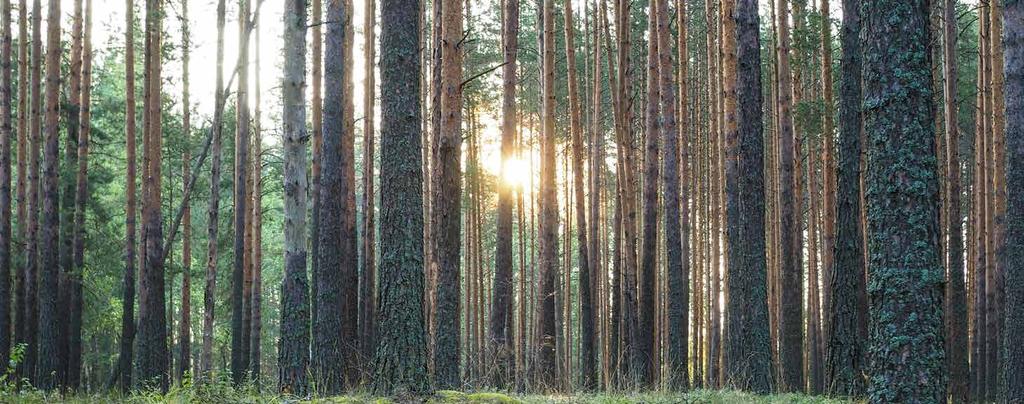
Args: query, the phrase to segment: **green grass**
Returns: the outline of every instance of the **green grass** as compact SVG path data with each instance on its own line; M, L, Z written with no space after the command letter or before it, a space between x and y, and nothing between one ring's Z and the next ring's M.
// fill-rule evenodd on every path
M195 403L253 403L378 404L421 402L429 404L461 404L465 403L494 404L550 404L573 403L613 404L644 403L652 404L699 403L828 404L853 403L848 401L796 394L789 394L760 396L737 391L696 390L684 393L651 392L647 393L615 393L560 395L521 395L492 392L479 392L439 391L430 397L417 399L383 398L360 395L302 400L267 394L259 394L252 390L238 390L216 384L211 386L176 388L165 394L149 393L138 393L130 396L110 395L79 395L66 397L34 391L15 393L8 390L0 392L0 402L12 402L36 404L59 402L77 404L105 402L148 404Z

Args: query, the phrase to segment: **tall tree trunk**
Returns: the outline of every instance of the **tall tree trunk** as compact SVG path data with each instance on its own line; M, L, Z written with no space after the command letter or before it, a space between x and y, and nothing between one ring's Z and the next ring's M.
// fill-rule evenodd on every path
M871 258L869 264L870 323L869 327L868 374L872 375L868 393L871 401L942 401L945 397L941 302L943 275L939 256L938 225L938 187L932 113L929 61L926 47L929 42L927 2L895 2L887 0L867 0L860 6L864 20L863 46L864 130L868 135L867 198Z
M262 130L260 66L260 37L259 14L255 18L255 71L257 72L254 89L254 121L252 147L252 202L251 206L252 218L251 258L252 284L250 311L251 318L250 323L249 343L250 347L248 360L251 376L258 390L261 386L262 340L262 189L263 184L262 169L263 165L262 158L263 149L262 142Z
M656 0L649 3L648 36L653 39L648 40L647 65L647 97L645 109L645 124L646 132L644 136L645 155L643 161L643 232L640 270L638 274L639 284L639 340L635 341L636 347L633 362L641 386L649 388L654 387L656 363L654 355L655 337L655 283L657 278L658 202L658 192L659 178L658 161L660 146L660 124L658 112L660 93L658 82L658 67L657 14Z
M601 47L601 25L596 14L598 6L596 0L592 9L588 10L593 31L593 42L589 45L593 48L592 73L589 78L592 82L591 126L589 136L589 177L588 190L591 201L589 208L590 219L588 223L589 251L590 286L592 293L591 303L595 312L595 331L598 335L592 356L588 357L585 349L581 351L582 361L594 360L596 365L593 384L583 386L595 389L600 387L603 380L607 380L608 353L606 348L609 338L606 325L607 313L606 281L607 273L603 272L601 231L602 215L602 192L605 164L603 160L604 136L602 121L602 89L601 64L602 60ZM582 370L586 372L586 362Z
M310 326L309 315L310 305L307 293L306 258L306 228L307 174L306 147L308 140L306 129L305 102L306 87L305 82L307 10L306 0L286 0L284 26L285 56L282 85L284 162L285 218L284 232L285 242L285 271L281 289L282 302L280 335L278 343L278 391L301 397L306 395L308 388ZM314 43L318 41L318 37L314 36Z
M420 11L416 2L384 0L382 4L381 33L381 49L387 50L381 56L382 131L381 148L381 250L390 252L382 256L380 264L380 279L378 339L374 363L373 391L379 394L389 394L397 392L426 393L430 390L426 356L426 329L422 310L424 276L424 248L422 236L423 218L422 195L420 80L420 54L419 31L408 28L416 25Z
M39 291L39 357L35 385L41 389L48 390L55 388L60 382L58 374L61 366L59 341L61 322L61 314L58 310L59 302L58 288L60 273L58 269L58 257L50 252L59 251L60 216L58 211L59 185L59 129L60 57L62 50L60 35L60 1L50 0L48 5L47 28L45 133L42 188L43 207L41 215L41 223Z
M1006 148L1008 165L1006 171L1006 243L1002 248L1005 279L1005 314L1003 334L1005 348L1003 362L1005 401L1011 402L1024 400L1024 345L1021 340L1024 330L1024 272L1021 265L1024 260L1021 255L1024 251L1024 197L1024 167L1020 166L1024 158L1024 139L1020 135L1024 130L1024 36L1024 1L1005 1L1002 10L1004 60L995 63L1003 63L1004 68L1006 115Z
M179 353L177 378L179 383L183 382L187 373L191 367L191 267L192 260L191 247L191 202L185 198L184 202L184 213L182 221L182 277L181 300L181 317L179 327ZM182 78L183 85L182 100L182 130L185 135L186 145L182 160L183 193L188 191L188 183L190 176L191 152L191 121L190 81L189 66L191 49L190 24L188 9L188 0L181 0Z
M821 66L822 71L821 84L823 104L823 129L822 172L823 180L822 205L822 216L823 226L821 230L821 244L822 258L821 277L823 281L821 297L822 341L827 341L829 327L831 307L831 287L830 282L834 265L832 252L835 238L835 219L836 170L834 158L835 149L834 140L834 105L832 67L832 42L830 9L829 0L819 0L819 8L824 24L821 28Z
M685 93L676 89L676 76L672 63L669 0L658 0L658 37L659 49L664 49L659 56L663 139L662 158L663 191L665 231L666 270L668 278L668 349L669 387L675 390L686 390L689 386L687 355L689 299L689 259L688 228L688 185L682 185L687 172L679 172L686 167L689 152L685 132L685 125L676 120L677 95L683 97L682 112L686 111ZM685 3L677 0L677 13L682 13L679 17L679 78L685 81L687 65Z
M803 233L801 224L800 194L796 192L798 180L794 167L799 145L794 139L793 119L792 115L793 97L792 73L790 66L789 0L775 0L777 4L778 32L778 47L776 54L778 69L778 124L781 173L780 171L781 234L786 238L782 244L781 291L782 308L780 319L780 352L781 386L784 391L803 391L803 286L802 265Z
M28 143L29 101L31 96L28 92L30 76L29 67L27 16L27 0L20 0L18 22L19 29L18 44L18 101L17 178L16 182L17 216L18 227L15 235L20 250L27 250L27 209L28 199L26 194L27 189ZM15 285L13 320L14 328L13 343L17 344L25 341L26 324L28 320L26 316L26 291L27 285L25 272L27 265L26 260L18 260L13 274Z
M1000 336L1004 319L1003 290L1004 265L1002 261L1005 236L1006 191L1005 186L1005 136L1006 114L1004 91L1004 76L1001 9L1001 1L990 1L989 61L987 66L991 86L989 99L990 121L990 138L988 156L991 162L989 170L989 242L988 252L992 262L988 279L989 298L992 303L989 307L988 319L990 372L989 377L989 400L998 400L1004 391L1000 385L1002 377L1001 371L1004 352Z
M358 348L357 329L356 307L351 304L357 297L357 278L355 234L348 229L348 218L355 215L355 209L347 196L354 185L348 178L348 171L354 167L354 154L347 137L353 133L348 126L350 111L345 107L351 95L345 82L350 65L342 60L349 51L345 46L346 25L352 20L344 0L329 0L327 12L328 28L325 41L326 47L325 59L335 61L325 65L325 87L323 140L321 157L322 171L320 194L320 213L318 274L315 300L317 321L313 326L313 374L323 394L336 395L354 381L355 358ZM336 316L318 315L338 312ZM336 272L327 269L336 268Z
M11 237L11 176L12 104L11 47L12 43L11 8L10 0L1 0L0 5L0 73L0 363L4 363L10 358L11 340Z
M218 255L218 218L220 198L222 154L223 120L223 107L226 96L224 89L223 76L224 35L226 6L226 0L218 0L217 7L217 46L215 92L215 104L213 128L210 193L207 210L207 258L205 275L204 298L204 312L202 338L202 348L200 358L200 370L202 379L208 377L213 369L213 333L215 308Z
M558 261L558 214L556 185L554 67L554 39L553 0L543 0L542 9L542 86L543 90L541 108L541 154L539 204L540 208L539 245L540 274L539 299L537 310L539 329L536 335L536 345L540 347L536 366L538 383L546 389L555 388L556 364L555 348L556 330L555 314L556 308L554 296L556 292L559 268Z
M728 234L728 272L726 284L727 308L728 317L725 348L726 384L762 393L770 391L772 362L768 327L765 260L763 155L759 28L756 0L740 0L733 11L729 0L724 5L723 33L725 77L725 163Z
M312 0L312 31L311 42L312 64L311 119L312 132L311 171L311 183L307 189L311 205L309 253L311 281L310 298L315 298L317 294L317 283L319 266L320 190L323 120L322 77L323 61L322 0ZM311 323L315 324L318 317L315 303L310 303Z
M498 195L494 283L489 322L489 342L498 368L496 384L500 386L506 385L510 379L510 373L512 362L512 326L513 292L512 221L515 186L520 185L506 182L498 184ZM499 177L504 179L517 174L510 172L521 168L511 166L509 162L514 158L517 125L516 88L518 82L517 67L519 24L519 0L504 0L502 4L502 52L504 63L502 74L503 81L502 94L501 173Z
M945 0L943 14L943 61L944 81L943 128L946 135L946 159L945 176L948 182L945 198L947 215L943 224L949 235L946 252L947 272L945 295L946 328L949 377L948 393L953 401L962 402L968 400L968 370L967 335L968 307L965 288L963 238L961 202L961 173L959 152L960 144L957 97L958 91L957 46L958 27L955 0Z
M461 177L460 160L462 137L462 110L463 14L463 4L461 0L443 1L441 19L441 58L440 62L441 86L440 110L441 118L439 130L436 134L433 147L434 181L431 206L432 212L431 236L433 240L433 256L437 263L435 331L434 360L435 383L442 388L452 388L461 385L459 366L460 358L460 273Z
M144 167L143 226L145 245L145 257L139 284L139 319L138 350L136 369L141 384L166 390L168 382L166 309L164 285L164 267L162 250L161 193L161 173L162 133L160 100L161 72L161 44L163 7L158 0L146 0L145 100L144 105L145 128L144 132L146 160L148 167Z
M979 6L978 16L979 48L977 75L977 95L976 95L973 178L971 209L972 221L973 269L974 299L971 346L971 387L972 395L975 399L982 400L986 397L988 361L986 330L985 322L987 299L985 276L987 272L986 235L986 213L987 201L985 197L987 172L985 147L988 119L987 87L988 77L985 66L988 62L988 19L989 13L985 10L989 2L981 2Z
M248 317L246 313L248 294L245 260L246 250L245 235L249 228L247 204L249 183L248 177L250 135L250 113L248 103L248 75L249 47L247 35L251 5L249 0L238 0L239 66L236 94L236 130L234 142L234 198L233 207L234 259L232 268L231 299L231 375L235 384L240 385L247 376L248 350Z
M86 228L85 224L86 204L89 198L88 185L88 159L91 130L92 43L92 0L86 0L85 11L85 24L83 36L80 106L80 123L77 155L77 169L75 198L73 270L69 279L70 310L66 383L67 387L73 390L78 390L81 379L82 355L82 319L84 308L83 277Z
M826 280L831 284L829 324L825 363L825 382L829 393L837 395L858 396L864 393L865 383L863 372L866 367L867 307L862 238L860 223L862 205L860 201L861 186L860 179L862 146L861 141L862 124L861 115L861 58L859 37L860 33L860 0L843 0L842 47L839 110L840 121L839 132L839 163L837 169L838 186L836 218L837 230L833 250L825 253L833 255L834 268L831 279Z
M363 171L362 230L362 248L363 263L360 273L360 306L359 317L360 339L360 356L367 359L372 358L376 328L376 307L375 196L374 188L375 130L375 119L376 83L375 77L376 39L375 31L376 15L376 0L369 0L364 11L364 69L366 76L364 83Z
M136 206L136 165L137 161L136 150L135 66L134 47L134 0L126 0L125 41L125 135L127 172L126 177L126 207L125 230L125 265L122 281L122 316L120 346L118 362L116 373L120 374L119 381L122 392L128 392L132 387L132 370L135 329L135 319L134 315L136 257Z
M594 387L596 382L596 357L594 349L595 336L594 329L594 304L590 266L586 211L583 158L582 119L576 63L574 37L575 26L571 1L567 1L564 10L565 48L567 60L570 133L572 144L572 162L575 218L577 227L579 292L581 324L580 338L581 348L581 380L583 388L590 389Z

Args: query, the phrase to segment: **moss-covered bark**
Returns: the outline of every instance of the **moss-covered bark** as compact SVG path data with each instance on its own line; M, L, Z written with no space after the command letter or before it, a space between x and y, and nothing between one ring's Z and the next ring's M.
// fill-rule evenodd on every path
M420 55L419 32L408 28L419 24L419 3L399 0L382 0L381 5L381 100L382 122L381 151L381 221L377 344L373 364L373 389L377 394L427 393L430 389L426 355L426 331L423 306L424 281L423 208L421 155Z
M938 176L934 131L928 24L928 1L867 0L861 3L863 66L863 113L868 152L866 182L869 264L868 294L870 301L869 350L869 399L873 402L939 402L945 399L945 386L942 303L944 273L939 256Z

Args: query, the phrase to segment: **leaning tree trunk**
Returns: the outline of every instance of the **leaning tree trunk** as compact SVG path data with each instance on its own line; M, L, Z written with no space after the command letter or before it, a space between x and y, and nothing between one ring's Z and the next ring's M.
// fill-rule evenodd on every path
M725 73L726 158L725 162L728 235L727 315L725 377L726 383L738 388L763 393L770 391L772 384L772 364L767 307L764 219L764 199L762 120L759 25L756 0L739 0L734 10L726 1L724 22ZM735 38L731 31L735 22Z
M866 189L870 260L868 286L870 305L868 364L867 374L872 375L868 390L869 400L874 402L941 401L945 399L944 351L942 337L942 293L944 274L939 255L938 190L929 52L928 10L926 1L865 0L861 7L864 25L861 40L863 52L863 112L868 154Z
M423 215L420 86L420 48L418 31L410 28L418 23L420 10L415 1L382 0L381 49L387 50L381 54L381 100L382 122L381 155L381 250L390 252L381 256L380 277L378 340L373 365L373 392L386 395L400 392L423 394L430 391L426 354L426 328L422 310L424 277Z
M284 208L285 268L281 291L282 305L278 346L278 392L303 397L308 391L310 324L306 268L306 244L308 239L306 232L307 168L305 98L306 29L307 19L306 0L286 0L284 24L285 59L282 83L284 168L284 187L285 195Z

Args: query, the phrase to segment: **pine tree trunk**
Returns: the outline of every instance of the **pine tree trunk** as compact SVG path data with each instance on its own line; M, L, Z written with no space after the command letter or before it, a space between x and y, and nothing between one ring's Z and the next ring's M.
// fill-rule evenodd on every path
M231 281L231 374L235 385L240 385L247 376L248 348L248 322L245 313L248 305L247 298L245 258L246 252L245 236L249 228L247 204L249 183L248 178L250 134L250 115L248 103L248 58L249 49L247 33L251 6L250 0L238 0L239 64L236 98L236 130L234 142L234 195L233 210L234 256Z
M11 48L12 42L11 9L10 0L2 0L0 4L0 60L0 363L4 363L10 358L11 340L11 269L11 201L11 178L12 106Z
M200 377L205 379L213 369L213 332L215 308L218 255L218 223L221 181L223 122L225 94L223 75L224 34L226 7L225 0L218 0L217 11L217 54L216 59L215 104L213 128L210 192L207 210L207 258L205 275L204 298L204 312L202 338L202 348L200 358Z
M378 338L373 366L373 391L378 394L410 393L424 394L430 391L426 354L427 336L422 306L424 289L424 248L422 234L423 225L421 147L420 63L419 31L408 28L417 25L420 10L416 2L382 0L381 39L381 82L382 139L381 144L381 250L391 252L381 256L379 277L380 281Z
M376 329L376 307L375 196L374 188L375 122L374 112L376 97L375 63L376 53L375 34L376 12L376 0L371 0L366 3L364 18L364 34L365 38L364 49L364 69L366 76L364 83L363 172L362 229L362 250L363 262L360 274L360 308L359 317L360 339L360 356L364 358L372 358Z
M122 319L119 357L116 371L122 392L129 392L132 387L132 370L135 330L135 322L134 307L136 279L136 212L137 208L136 197L137 193L136 186L136 125L134 55L134 0L126 0L125 43L125 89L126 93L125 116L126 158L127 167L126 182L125 255L125 265L122 281Z
M537 381L543 389L556 389L556 323L555 318L556 304L554 296L557 289L559 267L558 258L558 219L555 146L554 47L554 37L553 0L543 0L542 9L542 86L543 90L541 108L542 122L541 135L539 208L540 206L539 239L539 294L536 314L538 318L539 329L535 336L539 351L536 365Z
M756 0L740 0L734 10L728 0L724 5L723 33L725 77L725 166L728 233L727 324L725 350L726 383L747 390L764 393L770 390L772 362L768 327L765 262L763 153L762 146L762 106L757 5Z
M967 336L968 306L965 288L963 238L961 202L961 173L959 152L960 144L957 98L958 89L957 48L958 27L954 0L945 0L943 7L943 43L944 99L943 110L946 158L945 176L948 182L945 201L947 205L946 227L949 238L947 244L947 281L945 289L946 335L946 346L948 355L949 379L948 393L954 402L965 402L968 398L968 352L964 351L968 344Z
M657 277L658 196L657 192L659 181L658 158L660 150L660 125L658 113L658 103L660 96L660 89L658 85L658 40L649 40L647 56L647 99L645 109L645 124L646 132L644 136L645 156L643 160L643 232L640 270L638 274L639 286L639 339L635 341L636 347L632 362L639 379L640 386L648 388L653 387L655 375L655 359L653 355L654 349L655 281ZM648 34L649 38L657 38L657 19L656 0L649 3Z
M92 43L92 0L86 0L85 21L83 36L80 105L80 123L77 153L77 167L75 199L73 254L73 266L69 281L69 307L70 305L67 367L65 383L71 390L77 390L81 380L82 354L82 318L84 309L83 278L85 243L85 218L86 204L89 198L88 185L88 159L91 130Z
M862 146L861 141L862 122L861 117L861 60L859 36L860 28L860 0L844 0L843 7L841 73L839 100L839 163L837 169L838 186L836 218L837 232L833 250L825 253L834 255L834 270L830 281L831 286L829 324L825 363L825 382L829 393L837 395L860 396L865 390L863 371L866 367L867 307L862 238L860 223L862 205L860 201L861 186L860 179Z
M262 169L263 165L262 156L263 151L262 140L261 87L260 74L256 74L254 92L254 116L252 164L252 203L250 209L252 213L251 263L252 281L251 303L249 309L251 318L250 323L249 343L250 347L248 360L251 376L257 389L261 387L262 341L262 189L263 184ZM257 14L255 23L255 71L260 73L260 42L259 15Z
M306 234L307 168L305 98L306 87L305 82L307 7L306 0L287 0L285 6L284 31L284 48L287 53L284 64L282 89L283 109L284 180L285 202L285 271L281 289L282 308L278 357L278 391L301 397L306 395L308 388L310 326L309 317L310 304L307 289L306 262L306 244L308 239ZM314 44L319 38L314 35Z
M1003 334L1005 348L1003 362L1005 401L1012 402L1024 400L1024 345L1020 342L1024 331L1024 272L1022 267L1024 248L1024 199L1024 167L1020 166L1024 158L1024 137L1020 136L1024 129L1024 35L1024 1L1005 1L1002 9L1003 31L1002 35L1004 59L995 63L1003 63L1004 68L1006 115L1006 147L1008 164L1006 171L1006 243L1003 247L1003 257L1005 280L1005 320Z
M29 79L27 15L27 0L20 0L18 22L19 29L18 52L18 87L17 164L16 196L17 202L17 228L15 237L18 242L17 246L21 251L27 249L27 196L27 167L29 158L26 154L28 145L28 124L29 116L28 112L30 96L28 92ZM26 260L17 260L17 264L13 274L14 282L14 300L13 317L14 333L12 342L16 344L25 341L26 317Z
M311 204L309 254L311 279L310 288L310 297L314 299L317 294L317 283L319 266L320 190L323 121L322 76L323 66L323 20L322 0L312 0L312 34L311 38L312 68L312 87L310 104L312 133L311 170L311 182L307 190ZM310 304L311 324L315 324L318 318L315 302Z
M164 283L165 279L162 249L161 195L161 173L162 133L160 100L161 72L161 38L163 8L158 0L146 0L146 28L144 125L145 153L147 165L144 169L143 224L145 255L139 285L138 351L136 369L140 385L166 390L168 385L166 309Z
M927 2L897 2L885 0L868 0L861 7L864 22L863 45L864 131L868 135L867 198L871 258L869 265L870 328L868 357L871 380L868 393L871 401L887 402L906 401L942 401L945 394L941 304L943 273L939 256L938 189L932 114L929 61L926 47L929 42Z

